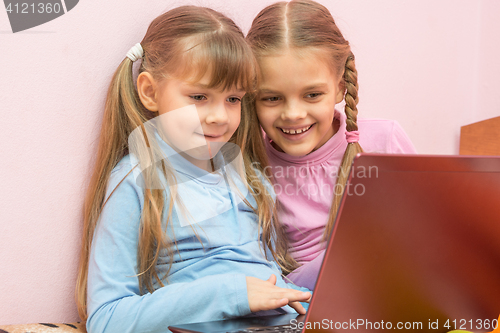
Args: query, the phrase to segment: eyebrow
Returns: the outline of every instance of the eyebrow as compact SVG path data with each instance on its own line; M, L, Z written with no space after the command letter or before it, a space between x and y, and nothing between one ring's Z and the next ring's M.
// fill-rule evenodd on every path
M315 84L305 87L304 90L310 90L319 89L323 89L328 87L328 84L326 83L315 83Z
M209 89L208 86L208 84L205 84L197 82L198 83L192 83L191 85L198 88L205 89ZM237 87L236 92L241 93L246 93L246 90L238 88Z
M322 89L326 88L329 86L325 83L317 83L310 85L303 88L302 90L307 91L307 90ZM264 94L277 94L281 92L275 90L264 87L265 88L259 89L259 93Z
M208 86L208 84L204 84L199 82L187 82L187 86L189 87L189 86L193 88L204 89L209 89Z
M201 88L205 88L205 89L209 87L207 86L209 85L201 83L197 82L198 83L191 83L191 85L197 87Z

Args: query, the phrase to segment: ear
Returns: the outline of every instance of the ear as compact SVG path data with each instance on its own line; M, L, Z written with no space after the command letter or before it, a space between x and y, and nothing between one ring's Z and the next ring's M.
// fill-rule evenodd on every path
M346 90L345 80L342 78L340 78L338 86L338 90L335 103L340 103L344 98L344 97Z
M143 105L150 111L157 112L158 110L157 96L156 92L157 92L158 85L150 73L146 72L142 72L138 75L137 82L137 89L139 97Z

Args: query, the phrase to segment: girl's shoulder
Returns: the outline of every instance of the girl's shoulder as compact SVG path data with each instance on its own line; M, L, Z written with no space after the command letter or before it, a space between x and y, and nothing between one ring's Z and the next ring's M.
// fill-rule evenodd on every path
M111 179L124 178L128 180L132 180L134 178L133 175L134 168L133 163L131 160L130 155L126 155L121 159L111 171L110 180L111 182Z
M132 232L140 227L140 217L143 209L144 197L143 191L137 183L132 171L133 167L130 162L130 158L125 155L112 170L106 182L106 192L99 216L98 226L96 230L96 236L109 240L107 237L112 234L114 238L121 237L129 233L136 235Z
M143 190L137 180L137 175L135 171L136 167L130 157L130 155L127 155L122 158L112 170L107 183L107 189L105 198L107 199L112 195L133 197L139 199L143 199ZM141 203L143 200L139 200Z
M358 126L362 128L367 131L374 132L382 134L392 134L395 128L401 128L400 124L395 120L390 119L374 118L358 118Z
M360 134L360 138L367 136L369 136L370 140L374 140L386 142L392 140L394 136L401 132L405 132L400 125L396 120L375 118L359 118L358 121L358 126Z
M358 124L360 135L360 144L364 151L378 153L416 153L416 150L406 132L396 120L373 118L375 119L365 118L358 119Z
M127 154L116 164L111 173L112 174L114 174L125 171L126 170L130 171L132 168L132 166L130 160L130 155Z

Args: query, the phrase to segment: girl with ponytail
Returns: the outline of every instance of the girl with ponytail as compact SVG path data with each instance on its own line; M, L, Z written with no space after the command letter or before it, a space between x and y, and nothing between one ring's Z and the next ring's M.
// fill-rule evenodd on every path
M286 238L275 217L275 197L265 172L266 158L260 129L255 113L241 111L241 99L255 88L256 60L240 29L228 17L208 8L183 5L154 18L141 42L132 47L115 72L108 90L95 165L85 199L82 247L76 294L79 313L89 332L165 332L170 325L243 316L257 311L306 312L300 302L307 302L311 294L305 289L286 283L280 275L294 268L294 260L288 256Z
M265 133L265 144L273 175L274 188L277 196L278 216L284 226L291 248L289 252L300 266L286 277L295 283L313 290L323 257L326 241L331 232L353 159L356 154L364 151L386 153L416 153L413 145L397 122L386 120L358 120L358 86L354 55L327 8L313 0L293 0L289 2L278 2L263 9L254 20L247 36L247 40L255 54L259 65L259 81L257 93L243 106L256 112L261 126ZM335 109L335 105L345 100L344 113Z

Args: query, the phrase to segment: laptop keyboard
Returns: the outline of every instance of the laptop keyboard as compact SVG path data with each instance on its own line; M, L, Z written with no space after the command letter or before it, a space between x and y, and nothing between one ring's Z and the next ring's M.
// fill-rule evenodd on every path
M299 333L303 330L302 329L296 328L294 328L290 325L281 325L277 326L264 327L256 328L252 328L248 329L238 330L227 332L228 333L270 333L274 332L287 333Z

